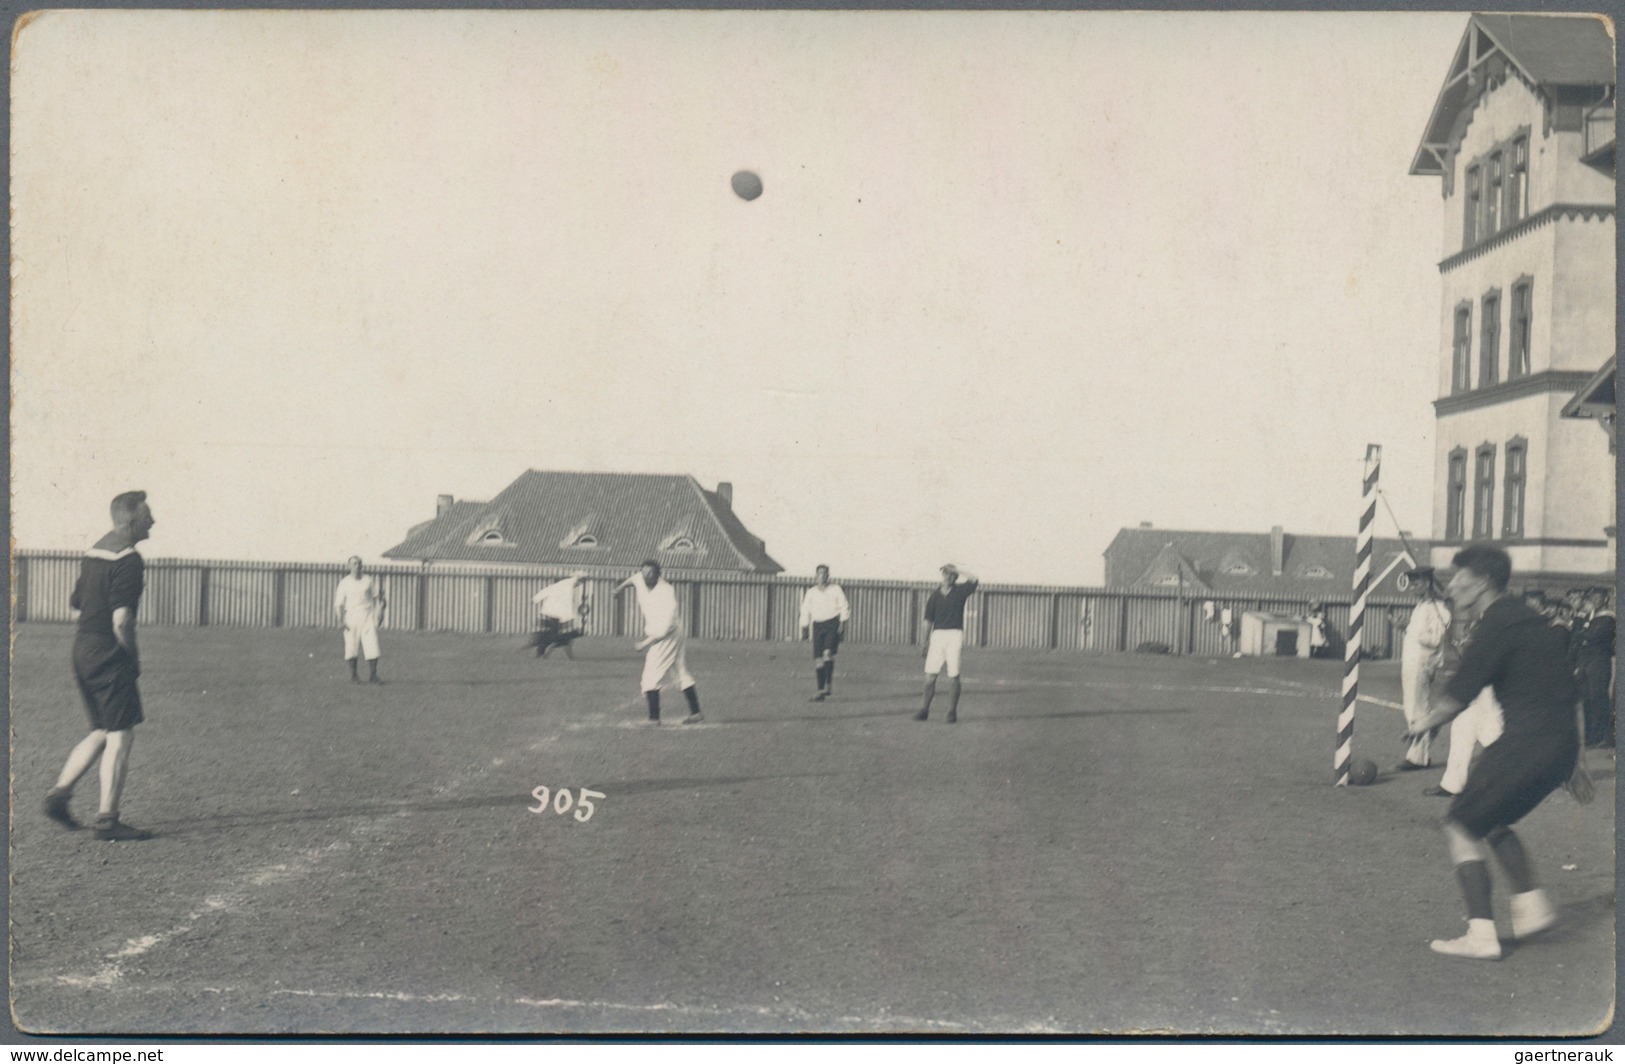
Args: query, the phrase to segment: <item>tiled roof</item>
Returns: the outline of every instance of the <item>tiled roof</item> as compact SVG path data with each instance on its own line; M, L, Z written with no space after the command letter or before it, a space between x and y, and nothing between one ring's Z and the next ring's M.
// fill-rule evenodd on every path
M1614 42L1601 18L1589 15L1543 14L1473 14L1450 65L1411 168L1412 175L1435 175L1444 173L1443 153L1454 151L1461 127L1459 119L1475 105L1490 76L1510 65L1537 88L1561 86L1611 86L1615 84Z
M390 559L630 568L651 557L672 569L777 573L783 568L766 553L764 543L748 531L721 495L701 488L692 476L544 471L528 470L489 502L457 502L436 518L411 530L404 541L383 554Z
M1473 19L1536 84L1611 85L1615 80L1613 42L1602 19L1594 16L1570 16L1523 14L1474 14Z
M1352 592L1356 537L1282 534L1282 574L1274 574L1271 553L1271 534L1123 528L1105 552L1107 584L1113 587L1175 586L1179 581L1173 558L1185 567L1184 585L1187 589L1211 591L1214 595L1253 594L1269 596L1347 598ZM1402 594L1395 582L1398 575L1426 559L1427 545L1414 540L1411 561L1389 566L1406 553L1403 541L1377 538L1372 544L1371 579L1384 578L1370 589L1371 594Z

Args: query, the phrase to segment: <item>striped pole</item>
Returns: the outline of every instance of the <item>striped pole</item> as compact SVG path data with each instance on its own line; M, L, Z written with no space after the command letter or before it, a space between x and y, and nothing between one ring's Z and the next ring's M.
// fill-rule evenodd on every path
M1363 503L1356 543L1356 562L1353 578L1354 600L1350 617L1348 638L1346 642L1342 705L1337 724L1337 741L1334 759L1335 786L1348 785L1352 749L1354 720L1358 689L1358 674L1361 649L1364 611L1369 590L1372 537L1381 451L1380 445L1368 444L1364 461L1363 484Z

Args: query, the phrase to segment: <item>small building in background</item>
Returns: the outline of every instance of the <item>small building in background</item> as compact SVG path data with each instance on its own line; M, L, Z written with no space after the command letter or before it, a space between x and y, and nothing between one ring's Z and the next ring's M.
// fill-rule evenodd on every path
M1243 656L1254 657L1279 656L1309 658L1311 653L1311 622L1302 616L1261 611L1245 611L1242 616L1238 653Z
M1105 551L1105 586L1109 589L1183 589L1189 597L1235 598L1256 597L1314 601L1351 595L1355 562L1355 536L1293 535L1277 525L1268 532L1223 532L1157 529L1144 522L1137 528L1122 528ZM1377 538L1372 543L1370 595L1402 595L1407 592L1399 577L1424 561L1428 544Z
M634 569L647 558L670 570L775 574L784 570L733 512L731 483L719 483L715 492L702 488L692 476L528 470L490 501L478 502L439 495L434 518L410 529L402 542L383 553L386 559L425 564L465 564L619 571Z

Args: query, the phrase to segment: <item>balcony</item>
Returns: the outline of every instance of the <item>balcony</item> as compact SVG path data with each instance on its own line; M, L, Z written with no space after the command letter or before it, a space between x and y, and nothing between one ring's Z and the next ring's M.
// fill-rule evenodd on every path
M1613 174L1616 136L1616 117L1614 101L1611 99L1587 110L1584 115L1583 130L1582 162Z

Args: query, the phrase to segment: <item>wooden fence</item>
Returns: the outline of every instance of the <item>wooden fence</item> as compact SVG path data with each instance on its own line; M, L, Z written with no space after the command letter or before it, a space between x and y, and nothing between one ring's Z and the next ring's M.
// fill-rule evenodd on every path
M1243 610L1303 614L1309 600L1250 596L1189 597L1172 590L984 584L967 602L966 639L977 647L1105 653L1131 651L1144 644L1162 644L1177 653L1216 657L1234 650L1203 605L1232 609L1237 638ZM264 627L323 627L335 624L332 595L345 570L342 565L153 558L147 561L146 585L137 620L144 625ZM534 592L566 572L540 567L526 571L381 564L367 570L380 579L388 605L383 627L398 630L519 635L532 629ZM796 641L800 596L810 582L802 578L673 571L666 575L677 591L688 631L698 639ZM882 580L842 580L853 613L847 639L859 644L918 645L924 637L923 606L933 584ZM65 622L74 619L68 603L82 556L76 552L20 551L13 555L13 616L17 622ZM625 573L598 573L586 578L595 608L588 620L588 635L642 634L632 591L613 592ZM1397 655L1400 631L1413 599L1368 599L1364 647L1370 657ZM1351 603L1347 598L1321 597L1329 627L1346 636Z

